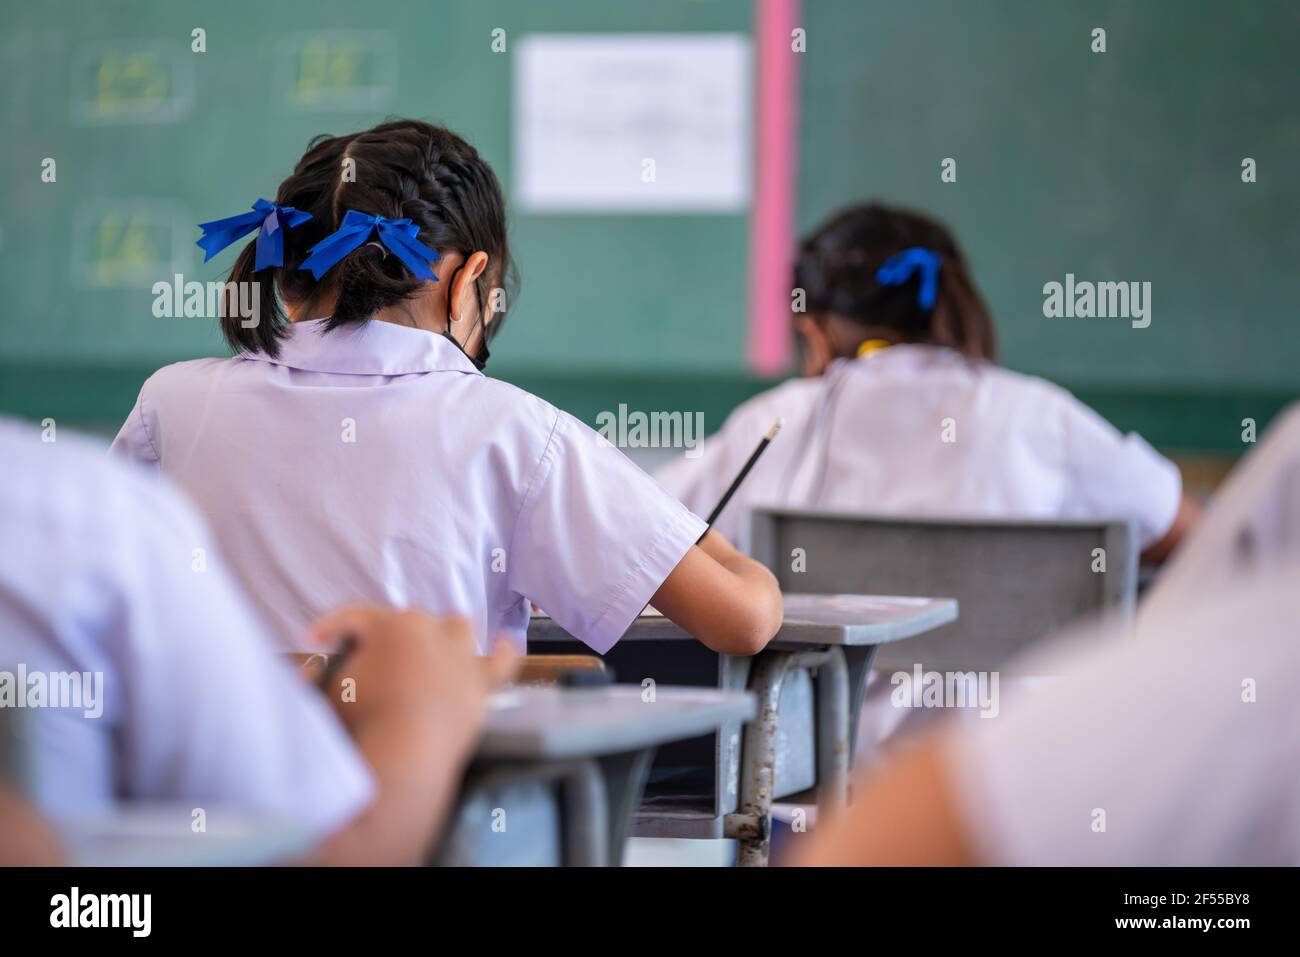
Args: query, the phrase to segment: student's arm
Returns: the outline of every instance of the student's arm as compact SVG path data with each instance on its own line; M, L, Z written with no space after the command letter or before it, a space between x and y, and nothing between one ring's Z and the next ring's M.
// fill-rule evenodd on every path
M600 654L610 650L649 602L708 647L731 654L751 654L763 648L781 623L781 598L774 577L714 534L696 544L708 528L703 520L689 511L619 451L569 415L558 412L551 435L519 508L508 553L507 572L511 590L543 607L561 627Z
M376 796L366 810L319 846L306 863L326 865L420 864L425 860L442 821L448 813L480 729L487 694L512 676L517 660L504 643L488 659L477 658L471 625L461 619L434 619L420 613L357 607L330 614L312 629L319 641L330 644L346 633L356 637L357 647L325 694L351 733L376 782ZM351 678L353 694L344 694L343 680Z
M961 866L977 863L956 809L938 737L933 734L916 745L901 752L879 776L869 779L849 809L837 818L818 823L807 847L800 851L791 863L802 866Z
M1125 519L1133 524L1144 562L1161 562L1198 521L1202 510L1185 492L1179 467L1150 446L1142 437L1134 433L1124 434L1091 409L1064 393L1058 393L1064 424L1066 489L1062 517L1097 519Z
M1175 518L1164 535L1141 552L1142 563L1153 564L1163 563L1178 545L1202 519L1204 511L1200 503L1184 492L1181 496Z
M62 856L57 842L37 815L9 789L0 784L0 866L50 866L60 864Z
M713 650L731 655L752 655L762 650L775 634L782 622L783 605L778 583L770 571L759 563L741 554L716 531L710 530L700 544L691 548L653 596L652 603L655 608Z

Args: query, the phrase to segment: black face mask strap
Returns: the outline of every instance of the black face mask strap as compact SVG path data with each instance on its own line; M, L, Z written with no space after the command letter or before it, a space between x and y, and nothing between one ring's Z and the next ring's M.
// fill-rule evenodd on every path
M477 285L474 286L476 298L478 302L478 320L481 331L480 357L470 356L461 344L451 333L451 295L450 290L458 273L467 264L467 260L454 269L449 279L448 319L447 326L443 334L481 373L484 369L490 357L490 353L487 343L486 328L483 321L483 314L481 301L479 301Z

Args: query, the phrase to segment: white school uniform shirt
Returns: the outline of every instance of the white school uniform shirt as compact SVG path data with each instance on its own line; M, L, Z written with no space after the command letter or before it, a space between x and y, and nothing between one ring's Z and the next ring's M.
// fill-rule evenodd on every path
M340 604L364 600L459 614L477 622L482 650L498 634L523 647L532 599L569 632L601 654L613 646L704 530L704 524L594 431L542 400L480 373L455 345L435 333L378 320L326 333L320 320L290 325L277 358L259 354L184 362L166 367L150 377L112 447L115 453L152 466L175 480L208 517L233 575L288 646L302 647L307 623Z
M660 483L693 509L707 515L776 417L784 425L719 520L719 531L739 542L747 509L759 506L811 508L903 516L1131 520L1142 548L1160 539L1174 521L1182 494L1179 470L1138 436L1122 434L1063 389L1041 379L971 360L943 347L896 344L859 359L834 361L822 377L790 380L738 406L717 434L706 439L699 457L675 459L655 474Z
M1203 520L1174 554L1138 608L1139 620L1173 612L1206 589L1218 587L1239 576L1285 560L1300 558L1300 403L1295 403L1278 415L1257 446L1240 461L1215 496Z
M1135 633L1098 634L1091 630L1060 646L1035 652L1035 672L1062 676L1031 697L1004 706L996 719L951 723L943 746L950 787L969 836L984 862L1003 865L1152 865L1157 866L1300 865L1300 694L1300 641L1296 641L1300 610L1300 565L1291 560L1233 580L1229 585L1211 583L1184 605L1139 622Z
M15 712L33 732L32 801L55 819L100 814L118 800L150 800L206 809L210 825L225 810L271 815L322 837L344 826L372 801L374 785L369 770L324 700L286 663L210 551L204 568L193 550L212 546L196 514L166 482L104 459L101 450L61 431L54 442L43 442L41 430L11 422L0 422L0 459L5 465L0 501L0 668L15 694L20 668L30 675L89 673L81 707L39 708Z

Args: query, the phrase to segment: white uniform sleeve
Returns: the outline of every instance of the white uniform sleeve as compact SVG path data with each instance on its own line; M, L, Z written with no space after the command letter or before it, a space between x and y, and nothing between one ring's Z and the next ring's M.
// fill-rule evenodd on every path
M1067 481L1064 517L1125 519L1134 523L1140 548L1144 549L1162 538L1176 518L1182 494L1181 477L1177 466L1162 456L1138 435L1121 433L1090 408L1072 399L1066 403L1064 427Z
M577 420L561 411L525 496L506 561L512 590L538 604L569 632L601 654L612 647L705 530L705 524L660 487L621 452Z
M953 725L946 747L952 787L968 833L987 862L1008 865L1293 865L1300 863L1300 822L1294 812L1300 804L1300 697L1291 692L1300 680L1300 643L1293 640L1300 615L1299 566L1293 564L1209 601L1193 602L1177 616L1145 624L1136 634L1086 635L1041 657L1034 671L1064 676L1035 695L1003 708L994 720L973 719Z
M131 461L144 466L160 468L160 457L145 417L145 391L142 387L135 404L110 447L110 454L118 458Z

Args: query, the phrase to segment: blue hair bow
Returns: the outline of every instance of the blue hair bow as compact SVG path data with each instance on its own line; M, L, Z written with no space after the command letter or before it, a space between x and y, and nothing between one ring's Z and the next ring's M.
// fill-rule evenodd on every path
M205 250L205 262L234 242L256 229L260 229L256 242L255 272L270 266L282 266L284 261L284 243L283 230L294 228L312 218L310 214L288 206L281 206L259 198L248 213L198 225L204 234L195 244Z
M395 219L349 210L345 215L339 229L311 248L308 257L299 268L310 270L317 281L344 257L367 241L373 232L377 232L379 241L394 254L419 278L437 281L430 264L441 258L439 253L423 245L417 239L419 228L409 218Z
M917 302L924 309L932 309L936 301L938 277L940 268L940 258L937 253L922 247L911 247L888 259L878 270L876 276L879 283L884 286L899 286L905 284L919 270L921 274L921 279Z

